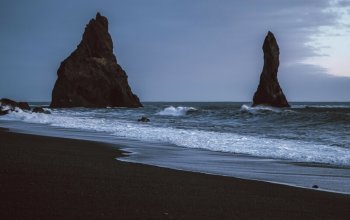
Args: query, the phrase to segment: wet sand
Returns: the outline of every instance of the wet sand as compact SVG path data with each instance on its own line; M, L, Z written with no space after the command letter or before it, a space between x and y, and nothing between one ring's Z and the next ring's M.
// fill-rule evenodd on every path
M14 133L0 128L0 219L153 219L350 219L350 196L267 183L226 177L174 170L145 165L121 162L114 159L123 154L115 146L94 142Z

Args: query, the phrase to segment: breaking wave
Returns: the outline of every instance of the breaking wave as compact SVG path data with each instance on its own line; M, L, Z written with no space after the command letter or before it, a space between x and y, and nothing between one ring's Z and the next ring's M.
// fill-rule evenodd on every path
M270 112L274 112L279 113L283 111L284 111L284 109L271 107L272 106L262 106L264 105L252 107L247 105L242 105L240 109L241 112L246 113L254 114Z
M51 126L65 128L99 132L105 132L114 136L129 139L139 140L149 142L157 142L174 144L180 146L190 148L197 148L209 150L242 154L248 154L253 156L292 160L292 161L322 163L344 166L350 166L350 149L322 144L312 143L301 140L290 140L262 137L257 137L227 132L208 131L195 129L185 129L170 127L161 127L118 119L91 117L92 112L79 112L55 111L50 115L39 113L35 113L20 111L11 113L2 117L2 119L9 120L16 120L32 123L46 124ZM196 109L191 107L176 107L170 106L157 114L163 115L179 116L184 115L189 111L196 111ZM241 108L256 111L261 111L260 106L258 109L245 106ZM267 111L272 111L268 107Z
M187 114L189 112L193 111L197 111L197 109L192 107L186 107L180 106L176 107L172 106L168 106L170 107L167 107L161 111L157 113L157 115L170 116L183 116Z

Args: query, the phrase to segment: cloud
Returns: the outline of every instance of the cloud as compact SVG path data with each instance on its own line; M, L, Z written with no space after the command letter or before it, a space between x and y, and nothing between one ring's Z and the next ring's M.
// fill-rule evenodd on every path
M1 76L7 79L0 81L0 94L22 97L24 93L30 99L50 100L52 86L56 78L56 71L61 61L71 53L79 42L86 23L94 16L97 10L109 18L110 31L118 61L128 74L131 87L143 100L228 100L250 100L257 86L262 66L263 56L261 47L267 31L271 30L277 38L281 52L281 80L293 99L304 99L299 91L303 91L308 99L322 99L324 89L316 85L307 93L310 84L298 82L307 78L314 85L326 84L334 87L334 99L339 98L341 93L348 90L342 86L336 86L338 77L330 77L326 70L316 66L303 65L299 63L311 57L329 55L321 49L328 46L313 44L314 37L324 33L321 27L335 27L339 22L340 14L326 9L332 6L328 0L307 1L301 0L256 0L238 1L224 0L219 3L214 0L196 0L190 1L180 0L142 0L118 1L106 0L103 5L98 1L67 1L51 2L39 1L25 2L7 1L0 9L0 27L2 31L0 38L0 62ZM21 90L13 89L22 80ZM338 5L348 5L343 1L338 1ZM348 82L347 78L338 83Z
M350 1L348 0L337 0L339 1L335 1L335 5L336 5L340 7L350 7Z
M287 67L282 65L279 72L279 80L284 92L289 100L294 101L350 101L350 77L338 77L331 75L327 73L327 69L315 65L305 64L295 64L297 65L287 66Z

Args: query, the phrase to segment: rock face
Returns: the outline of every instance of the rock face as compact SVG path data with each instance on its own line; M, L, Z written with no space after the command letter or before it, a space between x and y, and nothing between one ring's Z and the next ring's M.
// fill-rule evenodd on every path
M30 110L31 109L28 103L26 102L18 102L18 107L23 110Z
M15 101L7 98L3 98L1 99L0 100L0 106L10 106L12 108L18 107L18 102Z
M39 113L50 114L52 113L48 110L43 109L45 108L39 107L34 107L32 110L33 113Z
M260 105L267 105L275 107L288 107L290 106L279 84L277 77L278 70L279 64L279 48L276 40L273 34L269 31L264 41L263 47L264 57L264 64L262 72L260 78L260 82L256 92L255 93L253 99L253 106Z
M77 107L141 107L142 105L137 96L133 94L129 86L126 73L117 62L115 55L113 53L113 43L110 35L108 32L108 22L107 18L97 13L96 18L90 20L86 27L81 41L74 52L62 62L57 72L58 77L52 92L52 100L50 106L54 108Z
M7 108L7 110L14 111L16 107L22 110L30 110L30 107L28 103L26 102L17 102L13 100L7 98L4 98L0 99L0 109Z
M0 99L0 115L4 115L8 114L12 112L18 112L18 108L19 109L28 113L30 113L31 108L27 102L17 102L13 100L7 98L4 98ZM34 107L31 112L37 113L41 113L50 114L52 113L48 110L46 110L41 107Z
M150 119L144 116L142 116L139 120L138 118L138 122L150 122Z

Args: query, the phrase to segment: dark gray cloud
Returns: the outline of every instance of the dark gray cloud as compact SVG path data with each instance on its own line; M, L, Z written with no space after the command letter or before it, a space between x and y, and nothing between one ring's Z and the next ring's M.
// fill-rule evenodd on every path
M350 1L348 0L338 0L336 3L337 6L342 7L350 7Z
M337 86L337 82L348 82L347 78L329 77L327 71L319 67L299 64L305 58L324 55L319 52L320 47L312 47L307 45L311 37L319 33L319 27L336 25L340 14L323 10L330 5L328 0L303 1L269 0L229 1L199 0L187 1L183 0L115 1L62 1L52 2L35 0L26 2L14 0L0 2L0 66L1 72L0 95L29 100L49 100L59 64L77 46L86 23L95 15L96 11L100 11L109 18L110 30L114 43L118 61L128 73L132 89L144 100L194 100L229 101L250 100L256 88L262 66L262 44L267 31L273 31L279 43L281 51L281 67L280 76L288 96L295 100L321 100L326 92L321 88L327 83L335 99L350 100L350 98L338 95L349 93L350 87ZM313 79L313 87L301 82L301 79ZM299 91L305 91L305 95L301 96ZM294 90L297 85L298 91Z
M296 101L340 101L349 100L349 93L350 77L336 77L327 73L327 70L318 66L312 65L302 64L286 67L282 65L280 71L280 84L283 86L284 92L289 100Z

